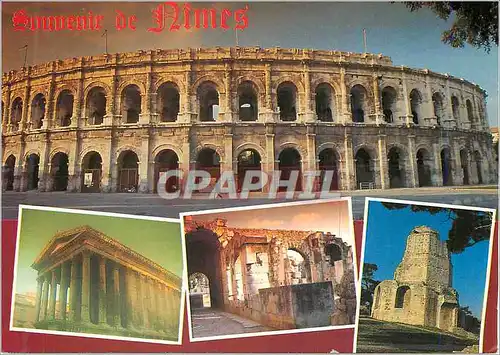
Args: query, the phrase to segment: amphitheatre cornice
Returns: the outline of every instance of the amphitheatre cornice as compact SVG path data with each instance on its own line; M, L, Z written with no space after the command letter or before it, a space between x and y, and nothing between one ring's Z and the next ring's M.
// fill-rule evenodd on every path
M398 66L393 65L391 58L380 54L345 52L333 50L320 50L292 48L288 49L277 47L271 48L249 47L212 47L208 48L159 49L90 56L77 57L51 61L3 73L2 81L3 85L9 85L27 80L56 74L100 68L112 68L118 66L171 64L218 61L223 63L235 61L284 62L294 62L302 64L329 63L340 67L365 68L390 71L399 71L414 75L430 76L461 83L486 93L479 85L445 73L440 73L425 69L410 68L404 65Z

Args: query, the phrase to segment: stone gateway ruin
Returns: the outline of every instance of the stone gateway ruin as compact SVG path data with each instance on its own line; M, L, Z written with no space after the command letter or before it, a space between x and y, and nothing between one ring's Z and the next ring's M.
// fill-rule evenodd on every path
M305 231L240 228L228 227L225 219L215 219L208 221L196 221L188 215L185 219L185 226L188 272L190 281L193 285L190 290L190 308L195 310L203 307L201 288L194 285L199 285L200 274L207 276L202 286L210 288L204 296L210 296L210 307L241 316L274 329L290 329L337 325L354 324L356 309L356 295L351 246L345 243L341 238L330 233Z
M39 254L32 266L38 273L38 283L35 310L35 328L159 339L177 340L178 334L181 291L181 278L115 240L88 226L82 226L56 234Z
M432 327L436 327L448 331L454 331L458 327L459 313L458 293L452 286L452 266L449 252L445 243L440 241L438 232L426 226L418 226L413 229L408 237L403 259L396 269L394 275L394 280L384 280L375 288L372 312L372 317L380 320Z

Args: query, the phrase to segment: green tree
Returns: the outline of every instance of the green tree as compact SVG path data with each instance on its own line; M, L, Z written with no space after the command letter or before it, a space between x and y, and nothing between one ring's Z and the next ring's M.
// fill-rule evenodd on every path
M396 203L382 202L382 205L391 210L409 208L414 212L426 212L432 215L440 213L444 213L450 221L452 219L452 225L448 235L447 245L448 249L451 253L461 253L467 248L476 244L482 241L489 240L493 221L493 214L489 212L477 211L417 205L402 204Z
M429 8L440 18L447 21L451 16L454 20L450 29L443 32L441 38L443 42L450 45L455 48L463 48L466 42L476 48L483 48L489 53L493 45L498 46L498 1L493 1L489 2L404 2L411 12L420 10L422 8Z
M378 269L377 265L369 263L364 263L363 268L362 282L361 293L361 305L366 305L370 311L373 301L373 296L376 286L381 282L374 279L374 274Z

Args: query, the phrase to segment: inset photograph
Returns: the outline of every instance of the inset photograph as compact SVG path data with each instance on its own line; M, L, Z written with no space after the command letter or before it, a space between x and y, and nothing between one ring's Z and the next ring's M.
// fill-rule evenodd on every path
M355 282L355 251L353 225L350 199L328 200L287 203L181 214L187 258L187 273L184 278L189 288L189 299L188 308L190 328L190 336L193 341L273 334L279 331L291 332L354 327L357 304Z
M14 331L21 331L114 339L132 340L180 344L183 312L182 281L183 259L179 220L137 216L33 206L20 206L10 328Z
M365 215L364 247L359 313L355 350L360 353L415 352L482 352L482 342L491 259L495 210L461 206L370 198L366 200Z

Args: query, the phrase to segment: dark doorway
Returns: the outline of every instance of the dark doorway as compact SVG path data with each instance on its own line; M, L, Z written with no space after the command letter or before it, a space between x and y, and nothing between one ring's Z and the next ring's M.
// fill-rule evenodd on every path
M69 161L68 157L65 153L59 152L54 155L51 162L51 173L53 181L53 185L52 187L53 191L63 191L67 190L69 174L68 171L68 165Z
M168 172L170 170L177 170L179 167L179 160L177 155L174 151L169 149L165 149L160 152L155 158L155 184L154 191L157 192L158 190L158 184L161 174ZM179 179L176 177L170 177L165 183L165 191L169 193L177 191L179 187Z
M430 163L431 165L430 154L424 149L419 149L417 153L417 162L418 178L418 182L420 187L430 186L432 185L431 178L431 174Z
M128 150L121 153L119 159L118 166L119 170L119 174L118 181L119 179L118 192L137 192L138 188L138 163L139 161L136 153L132 151Z
M82 163L83 172L82 181L82 192L100 192L102 171L102 159L98 152L89 152L84 156Z
M468 154L466 150L462 149L460 152L460 156L461 166L463 174L463 185L468 185L470 184L469 173Z
M28 180L27 189L30 190L34 190L38 188L39 178L39 165L40 159L38 155L36 154L32 154L30 155L29 155L26 162L27 166L27 176Z
M241 152L238 156L238 190L241 191L245 177L247 171L261 171L261 158L258 152L252 149L248 149ZM258 189L254 191L260 191L263 189ZM252 178L252 183L255 182Z
M280 180L289 180L293 170L298 172L298 176L295 188L295 191L301 191L302 187L301 160L301 156L297 150L293 148L286 148L279 154L278 161L279 159ZM279 191L285 191L287 187L279 187Z
M3 176L5 189L7 191L12 191L14 186L15 171L15 167L16 159L14 155L10 155L7 159L4 166L4 172Z
M320 188L324 189L328 188L323 186L322 185L327 171L332 171L333 175L332 180L329 187L330 192L331 191L339 190L338 161L337 155L334 149L329 148L321 151L319 155L319 170L321 171L320 180Z
M395 147L390 149L388 156L388 162L389 176L390 188L400 188L405 186L405 180L404 173L403 164L401 156L401 153L399 149Z
M452 173L451 158L451 154L448 148L444 148L441 152L440 154L441 158L442 176L443 180L443 185L446 186L450 186L453 184Z
M372 160L368 152L364 149L359 149L355 156L356 168L356 181L358 189L369 188L373 188L374 182L374 175L372 163Z

